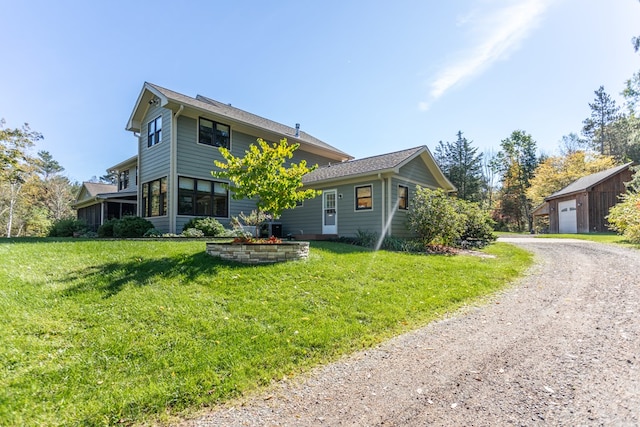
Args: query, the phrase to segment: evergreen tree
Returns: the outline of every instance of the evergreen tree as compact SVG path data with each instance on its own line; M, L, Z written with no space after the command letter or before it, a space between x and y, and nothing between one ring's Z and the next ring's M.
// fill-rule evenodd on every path
M589 104L591 111L591 116L583 121L583 127L582 132L589 142L592 148L603 155L614 155L613 138L611 127L620 117L619 108L614 101L605 91L603 86L594 92L596 96L594 102Z
M459 130L456 142L439 142L435 150L435 157L446 177L456 186L459 198L470 201L480 201L482 197L483 181L483 174L482 153L478 154L478 149L471 146L472 142L463 137L463 133Z

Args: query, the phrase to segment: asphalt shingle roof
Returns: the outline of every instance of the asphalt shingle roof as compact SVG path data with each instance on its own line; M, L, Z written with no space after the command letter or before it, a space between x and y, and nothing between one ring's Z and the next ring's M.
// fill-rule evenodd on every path
M423 146L421 146L399 151L370 157L333 164L321 167L311 172L303 177L303 183L307 184L330 179L335 179L358 175L372 174L378 172L387 171L395 168L417 153L427 149Z
M544 200L548 200L559 197L578 192L585 191L590 188L628 168L633 163L628 163L623 165L612 168L580 178L557 192L550 195Z
M88 182L84 182L83 185L87 192L90 197L94 197L98 195L98 194L107 193L117 192L117 185L112 184L100 183Z
M294 138L305 143L338 153L346 159L352 158L352 156L303 131L299 131L299 137L295 136L296 132L295 128L264 118L232 106L198 94L195 99L193 98L148 82L146 84L152 87L167 98L182 104L190 105L203 110L211 112L224 117L264 129L290 138Z

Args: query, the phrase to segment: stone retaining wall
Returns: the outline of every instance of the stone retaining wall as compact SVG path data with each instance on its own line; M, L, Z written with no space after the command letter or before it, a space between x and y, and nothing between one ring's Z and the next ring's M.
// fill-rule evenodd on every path
M309 250L309 242L287 242L271 244L251 243L206 243L206 251L209 255L223 259L249 264L257 264L281 262L308 258Z

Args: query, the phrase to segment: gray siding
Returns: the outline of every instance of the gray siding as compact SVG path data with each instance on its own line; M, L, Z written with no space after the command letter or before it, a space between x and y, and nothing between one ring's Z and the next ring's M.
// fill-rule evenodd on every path
M307 161L307 167L311 167L314 165L323 166L328 164L331 162L335 162L328 158L311 153L299 149L294 152L294 155L291 162L298 163L303 159Z
M137 176L137 166L132 166L129 170L129 181L128 185L125 190L131 191L136 190L137 190L138 185L137 184L138 177Z
M330 185L321 190L331 190L336 189L338 194L337 207L337 228L339 236L355 236L358 230L374 232L380 235L382 228L382 208L381 197L382 187L380 181L373 178L356 184ZM302 229L304 234L322 234L322 220L323 200L322 195L313 199L304 201L304 206L283 213L281 220L283 227L283 233L300 234ZM373 209L356 211L355 206L355 186L371 185L373 192Z
M392 205L390 208L394 210L389 214L393 215L391 222L390 232L392 236L405 238L412 237L412 235L407 227L407 216L412 207L411 200L415 194L416 185L408 182L400 177L401 178L395 177L391 179L391 196L389 200ZM397 208L396 203L398 199L398 188L400 184L409 188L409 210L402 210Z
M372 178L356 184L341 185L337 187L339 196L341 193L343 197L338 199L338 232L340 236L355 236L358 230L374 232L380 235L382 228L382 214L383 210L382 197L382 181ZM373 194L372 210L361 210L357 211L355 208L355 188L364 185L371 185Z
M407 164L400 168L400 175L411 181L415 181L420 182L423 187L438 188L440 187L434 177L428 169L423 160L419 157L417 157Z
M144 183L164 176L168 176L169 170L169 165L171 138L171 111L158 107L151 107L145 117L139 139L139 162L141 166L139 173L139 184ZM147 147L147 125L149 121L159 116L162 115L162 133L161 142L151 147Z
M316 198L305 200L303 206L297 207L295 209L284 211L279 221L282 223L283 235L291 234L295 236L301 234L322 234L322 194Z
M142 208L142 196L141 192L142 184L157 179L164 177L168 177L168 185L170 189L169 165L171 140L171 122L172 115L171 111L160 107L153 106L148 109L141 127L141 131L139 139L139 163L141 166L138 172L138 212L140 215ZM147 125L149 121L154 119L162 114L162 131L161 142L151 147L147 147ZM169 232L169 221L168 216L162 216L160 217L148 217L155 227L165 232ZM169 193L168 198L168 203L171 203L171 196Z
M163 232L168 232L169 230L169 220L168 216L164 215L166 216L154 217L147 217L146 219L150 221L154 226L157 229Z

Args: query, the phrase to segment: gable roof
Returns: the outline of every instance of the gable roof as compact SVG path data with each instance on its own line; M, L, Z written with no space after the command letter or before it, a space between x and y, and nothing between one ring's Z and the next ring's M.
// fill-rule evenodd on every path
M634 162L630 162L623 165L612 168L583 177L578 179L569 185L545 198L545 201L585 191L590 191L590 188L599 184L614 176L619 173L624 171L630 167Z
M156 97L160 100L160 105L167 108L183 106L187 106L208 114L225 118L233 122L238 123L253 129L266 131L294 142L299 142L301 145L319 150L324 154L339 161L352 159L352 156L318 139L303 131L299 131L296 137L296 129L245 111L227 104L226 104L198 94L195 98L187 96L151 83L145 82L125 129L140 133L143 120L150 102Z
M131 203L136 203L137 195L137 190L128 190L118 191L118 186L114 184L99 183L93 182L83 182L80 190L72 207L76 209L92 205L99 202L99 200L120 199L124 199L131 200Z
M302 180L304 184L312 184L322 182L330 182L362 176L366 176L377 174L399 173L401 167L417 157L421 157L436 180L446 191L455 191L455 187L444 175L426 146L420 146L412 148L390 153L334 164L321 167L305 175Z
M83 188L86 192L88 198L94 197L102 193L111 193L117 191L117 185L113 184L102 183L88 182L83 182Z

